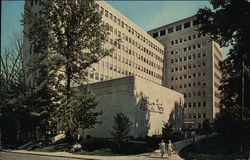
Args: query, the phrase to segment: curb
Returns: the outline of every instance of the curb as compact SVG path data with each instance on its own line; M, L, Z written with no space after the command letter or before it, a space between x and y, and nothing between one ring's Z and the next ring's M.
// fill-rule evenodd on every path
M50 155L41 153L27 152L29 151L25 152L13 151L8 150L4 150L0 152L14 153L19 154L34 155L49 157L65 158L77 159L84 160L99 160L101 159L87 158L79 157L75 156L77 157L73 156L69 156L57 155ZM44 153L46 153L45 151Z

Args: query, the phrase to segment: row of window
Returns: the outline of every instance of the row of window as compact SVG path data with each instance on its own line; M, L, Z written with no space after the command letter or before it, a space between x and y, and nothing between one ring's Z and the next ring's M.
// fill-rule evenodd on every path
M171 41L171 45L173 45L185 42L196 39L197 38L202 38L200 37L205 36L205 34L203 35L199 33L197 34L189 35L189 36L181 38Z
M90 72L89 75L90 79L94 79L99 81L99 80L101 81L106 80L113 79L113 78L103 74L99 74L98 72L93 73L95 72ZM115 71L122 74L123 75L128 76L133 75L137 75L129 71L123 70L125 69L121 70L120 71L120 67L118 70L113 70ZM153 75L156 79L157 78L161 80L162 77L156 73ZM139 77L141 76L139 75L138 75Z
M163 58L160 57L156 54L155 54L141 45L136 43L137 44L134 46L138 47L138 49L153 57L160 62L163 62ZM134 55L134 51L130 49L127 49L129 48L124 46L126 45L121 45L119 42L117 45L118 50L119 49L121 49L127 53L132 54ZM115 41L111 38L108 38L105 40L109 41L110 44L113 45ZM134 44L135 44L135 43L131 43ZM132 42L134 42L133 40Z
M190 55L188 56L184 56L179 58L171 59L171 63L174 63L177 62L175 63L180 62L190 60L198 58L201 58L201 53L197 53L197 54ZM202 55L204 58L206 55L206 54L204 51Z
M195 78L196 77L201 77L201 72L197 72L199 73L193 73L193 75L187 75L185 73L183 76L181 75L178 77L171 77L172 82L174 80L178 80L179 79L180 80L190 78L192 78L192 76ZM205 77L206 75L206 73L203 73L202 76Z
M174 32L175 29L175 32L179 31L183 29L185 29L191 27L191 22L185 22L187 23L176 25L178 26L168 28L168 29L161 30L160 32L156 32L152 34L153 38L156 38L157 37L166 35L167 33L169 34ZM193 27L194 26L198 25L198 21L197 20L193 20L192 23Z
M190 103L192 102L186 103L184 103L184 108L191 107L202 107L200 106L205 107L206 107L207 104L205 100L204 102L199 102L195 103L197 102Z
M195 92L191 93L191 92L186 93L182 93L184 94L184 98L189 98L199 96L203 96L201 95L206 96L206 91L201 91L203 92L197 91L199 92Z
M206 115L206 113L197 113L199 114L192 113L194 114L188 113L190 114L184 114L184 118L207 118Z
M184 70L189 69L196 68L196 64L191 65L191 64L187 65L186 65L182 67L179 67L171 68L171 72L180 71L182 71L182 68ZM206 66L206 62L202 62L202 65L205 66ZM201 64L198 64L197 67L201 67Z
M132 62L132 63L126 59L126 60L122 62L125 63L129 65L130 66L131 66L140 71L142 71L150 75L156 77L154 78L162 79L162 76L152 71L151 70ZM108 69L109 69L122 74L125 75L131 75L129 71L128 74L127 74L125 73L127 72L123 70L125 69L120 69L122 68L116 66L115 64L114 66L111 64L107 64L109 63L105 62L105 68Z
M133 54L129 52L131 54L137 57L140 61L144 62L153 67L161 71L163 71L163 67L162 67L159 65L147 59L142 56L141 56L138 54L133 52ZM128 64L130 66L137 68L137 66L141 66L140 65L132 61L127 59L128 58L121 57L119 54L118 57L116 53L112 54L114 55L109 55L115 59L117 59L117 60L122 62L123 63Z
M140 40L157 51L163 54L164 52L163 50L158 47L142 35L138 32L123 21L121 20L117 17L111 13L107 12L109 11L107 10L100 6L101 7L98 7L101 14L105 15L105 17L110 18L113 22L117 24L121 27L126 29L127 31L133 35L134 35Z
M179 84L179 88L177 84L175 86L177 87L174 87L174 85L171 86L171 89L180 89L190 87L202 86L200 85L206 86L207 85L206 82L202 82L202 85L201 82L196 82L198 83L194 82L193 83L183 84ZM195 93L194 94L195 96Z

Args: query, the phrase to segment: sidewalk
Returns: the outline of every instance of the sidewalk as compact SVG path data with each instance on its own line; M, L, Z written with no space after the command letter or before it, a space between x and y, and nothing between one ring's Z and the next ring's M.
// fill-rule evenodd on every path
M156 150L155 152L140 154L136 155L120 156L103 156L85 155L78 155L66 152L37 152L22 150L7 150L9 151L4 151L6 152L23 154L36 155L43 156L58 157L75 159L92 160L146 160L161 159L160 157L161 155L159 150ZM164 159L173 160L183 160L177 154L173 154L169 159L167 156L166 154L164 158Z

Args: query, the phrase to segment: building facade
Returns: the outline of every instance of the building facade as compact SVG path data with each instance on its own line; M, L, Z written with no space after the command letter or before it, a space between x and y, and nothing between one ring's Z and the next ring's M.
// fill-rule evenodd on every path
M109 56L105 57L97 63L92 65L92 68L89 69L89 81L90 83L133 75L140 77L160 85L162 85L163 66L164 50L164 46L145 32L132 22L116 10L109 5L104 1L95 1L98 5L99 10L102 15L102 19L104 23L109 25L110 32L111 34L106 38L107 43L107 47L111 47L117 38L122 40L118 43L113 54Z
M102 19L103 23L109 25L110 35L106 39L107 42L105 47L110 48L114 45L115 41L119 39L121 40L116 46L113 54L105 57L98 62L94 64L89 68L88 73L88 77L89 83L97 82L117 78L133 75L146 79L157 84L162 85L163 66L164 50L164 46L145 32L132 22L116 10L109 5L104 1L96 1L99 11L102 15ZM29 42L25 37L24 42L24 48L25 52L24 61L29 62L32 57L33 53L32 47ZM41 8L40 1L30 0L32 1L25 1L25 5L31 7L36 14L39 15L39 11ZM34 73L29 73L27 78L32 84L32 77L35 76ZM28 29L27 25L23 28Z
M163 85L184 94L185 103L184 104L185 121L186 127L198 128L205 119L213 120L219 111L220 94L218 89L222 75L218 64L223 60L222 51L218 44L213 41L210 41L210 37L207 35L201 35L196 29L197 20L196 19L196 15L188 18L148 31L149 34L160 42L165 46L164 64Z
M98 110L103 111L103 115L98 118L103 123L95 125L94 129L89 129L84 131L84 136L90 135L92 137L103 137L101 138L111 137L110 132L114 123L114 116L118 113L123 113L129 118L132 123L131 127L130 136L136 137L141 137L157 135L161 135L163 126L165 122L170 122L175 130L179 130L183 129L184 125L183 126L184 117L182 105L184 100L183 94L177 92L172 90L139 77L135 76L127 76L129 77L124 77L90 84L90 87L94 92L99 103L97 107Z

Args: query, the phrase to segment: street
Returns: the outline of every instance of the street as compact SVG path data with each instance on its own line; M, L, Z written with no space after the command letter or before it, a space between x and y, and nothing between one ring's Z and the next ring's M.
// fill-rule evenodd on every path
M118 156L100 156L80 155L71 155L73 154L59 152L55 153L44 153L24 151L17 151L20 153L6 152L0 152L0 160L72 160L76 159L87 160L160 160L160 154L157 150L157 152L147 153L139 155ZM171 158L166 155L165 155L164 159L173 160L182 160L177 154L173 154ZM58 157L58 156L62 156L63 157Z
M19 153L2 152L0 152L0 153L0 160L70 160L70 159L72 160L72 158L65 158L55 157L40 155L42 156L38 155L31 155ZM85 160L89 160L91 159L87 159ZM83 158L80 159L84 160ZM79 159L78 157L77 159Z

